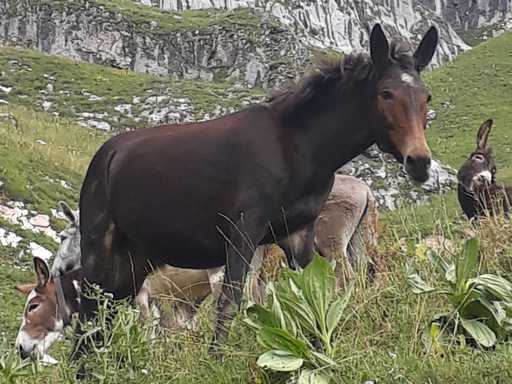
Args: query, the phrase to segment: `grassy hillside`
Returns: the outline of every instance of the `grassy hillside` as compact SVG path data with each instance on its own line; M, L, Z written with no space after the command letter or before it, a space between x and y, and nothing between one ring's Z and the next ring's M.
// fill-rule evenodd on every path
M493 352L456 344L428 352L423 345L421 332L433 315L450 307L445 300L414 295L406 285L406 264L413 264L431 283L432 271L426 260L425 237L432 234L442 235L452 241L456 251L441 253L448 259L456 259L463 240L476 231L481 238L482 268L509 276L512 270L511 222L500 221L473 230L462 218L454 196L435 199L431 205L404 209L388 214L381 222L380 253L389 266L372 287L359 282L349 308L352 318L336 334L336 358L339 383L503 383L512 382L512 352L509 344L499 345ZM0 85L14 87L7 99L12 103L0 110L0 132L0 204L8 199L23 200L32 209L47 213L61 198L71 203L76 202L83 173L94 151L108 135L76 126L71 119L51 117L47 114L33 111L41 100L39 91L47 89L47 75L54 77L53 100L57 112L64 116L76 117L67 113L75 103L80 111L112 110L113 106L135 96L135 90L160 89L154 78L52 58L27 51L0 49L0 68L31 68L24 71L8 71ZM91 357L94 383L269 383L285 383L274 375L271 379L254 364L259 350L254 336L239 319L234 323L224 362L219 362L207 354L207 345L211 335L210 310L208 306L201 314L202 321L198 332L170 333L150 344L130 309L121 309L120 331L113 345ZM502 179L512 181L512 123L506 118L512 94L512 55L508 49L512 44L512 34L507 34L475 48L449 65L426 76L434 97L433 106L438 116L428 134L434 154L456 168L474 147L474 137L480 123L489 116L495 118L496 126L491 137ZM19 366L12 349L25 297L13 290L14 283L32 279L30 260L18 258L18 250L0 246L0 383L8 382L6 359L12 355L13 366ZM64 342L51 353L63 362L55 367L43 369L32 364L20 369L19 383L47 383L74 382L74 367L67 364L70 342ZM191 82L164 83L205 108L224 101L223 87L206 89ZM90 101L88 93L103 97L103 101ZM59 180L66 180L72 188L63 188ZM19 231L4 221L0 226ZM68 97L59 96L61 90L71 93ZM64 223L55 221L55 226L60 227Z
M179 80L139 74L128 70L122 70L46 55L35 51L0 47L0 68L4 69L0 74L0 85L11 89L7 96L0 92L0 97L15 103L42 110L64 117L83 120L89 117L106 122L115 129L136 128L148 126L150 119L146 114L165 109L169 104L179 112L181 107L191 118L200 119L217 108L227 110L240 108L243 103L262 95L262 89L234 89L232 83L222 81L209 83L207 88L202 81ZM130 113L125 112L128 104ZM146 100L156 100L150 103Z
M489 118L493 118L495 123L491 133L490 140L498 164L498 178L512 183L512 119L510 118L512 93L512 33L507 33L479 45L443 67L425 76L433 95L432 107L437 113L437 117L428 133L430 144L434 155L457 169L476 146L476 133L482 122Z

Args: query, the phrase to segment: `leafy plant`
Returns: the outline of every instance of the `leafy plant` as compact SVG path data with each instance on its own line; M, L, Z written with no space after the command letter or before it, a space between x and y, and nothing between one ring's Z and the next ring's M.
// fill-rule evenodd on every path
M298 374L298 383L328 383L331 379L335 367L333 335L343 316L352 292L350 285L344 295L338 296L335 291L336 280L333 265L320 256L315 256L312 262L303 270L283 270L275 285L271 283L267 286L268 298L265 306L255 304L248 307L245 322L256 332L258 343L266 350L257 360L258 366L281 372L294 372Z
M449 263L440 256L434 252L430 252L430 258L434 268L438 273L438 283L436 287L428 285L419 275L416 271L408 271L408 282L414 292L418 294L424 294L428 293L446 296L452 307L451 311L447 313L436 314L431 322L428 339L431 347L433 343L438 343L444 331L451 330L453 335L460 334L484 347L492 347L498 342L506 339L512 334L512 284L504 278L493 274L479 274L478 249L478 240L474 238L466 241L461 257L454 263Z

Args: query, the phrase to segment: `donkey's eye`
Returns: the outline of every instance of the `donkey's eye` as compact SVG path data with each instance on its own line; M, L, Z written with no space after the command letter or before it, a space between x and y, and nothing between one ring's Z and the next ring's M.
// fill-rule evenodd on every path
M387 101L391 100L393 99L393 95L392 92L388 91L381 91L379 94L380 97Z
M29 304L28 308L28 312L32 312L33 311L39 307L39 303L33 303Z

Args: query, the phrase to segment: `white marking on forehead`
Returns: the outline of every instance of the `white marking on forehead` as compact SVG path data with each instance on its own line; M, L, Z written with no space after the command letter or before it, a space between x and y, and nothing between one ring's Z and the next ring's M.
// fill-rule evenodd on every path
M401 74L401 78L402 82L412 87L416 87L416 83L414 77L409 74L404 72L404 73Z

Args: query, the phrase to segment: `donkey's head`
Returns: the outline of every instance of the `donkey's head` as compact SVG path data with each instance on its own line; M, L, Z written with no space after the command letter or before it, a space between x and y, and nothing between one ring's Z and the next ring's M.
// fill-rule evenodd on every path
M470 195L478 194L483 189L496 182L496 166L490 146L488 146L488 138L493 122L490 118L484 122L480 127L477 134L476 144L476 148L462 165L458 172L459 189L462 189L465 194Z
M34 257L34 267L36 274L36 284L29 284L17 285L16 289L21 292L27 294L27 299L23 315L22 323L16 339L16 347L22 357L30 357L40 359L46 363L55 363L56 361L47 354L47 351L53 343L61 337L64 325L62 319L59 315L58 304L55 282L51 276L46 262L42 258Z
M375 96L377 113L375 120L377 143L381 149L393 155L399 162L403 163L408 174L416 181L423 182L427 180L429 176L431 157L431 153L426 141L425 132L427 121L427 105L431 97L419 74L431 61L438 43L438 32L433 26L429 29L412 55L404 46L394 43L390 45L381 27L378 23L373 29L370 36L370 51L374 72L373 92Z

